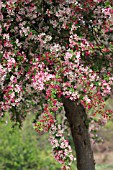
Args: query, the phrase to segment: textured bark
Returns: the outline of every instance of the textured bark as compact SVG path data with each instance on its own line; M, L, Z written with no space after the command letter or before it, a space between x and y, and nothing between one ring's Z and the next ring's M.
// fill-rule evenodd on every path
M93 153L91 147L90 139L88 131L88 121L86 113L84 108L80 103L78 106L76 102L69 101L71 100L64 98L63 99L64 108L65 110L67 119L68 119L70 126L73 139L75 147L77 160L77 166L78 170L95 170L95 165L93 157Z

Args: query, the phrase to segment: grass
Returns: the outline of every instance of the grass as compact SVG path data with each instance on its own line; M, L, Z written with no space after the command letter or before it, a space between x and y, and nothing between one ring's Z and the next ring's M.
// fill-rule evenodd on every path
M95 170L113 170L113 163L112 165L106 164L97 164ZM76 170L78 169L72 168L72 170Z
M96 165L96 170L113 170L113 163L112 165L104 164L102 165L101 163L100 165Z

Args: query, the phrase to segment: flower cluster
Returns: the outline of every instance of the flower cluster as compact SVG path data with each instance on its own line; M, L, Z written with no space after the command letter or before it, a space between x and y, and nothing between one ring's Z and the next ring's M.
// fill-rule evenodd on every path
M44 132L48 132L52 125L53 124L55 123L54 117L50 114L52 113L50 113L47 111L42 114L41 115L37 123L34 124L34 127L36 131L40 134L43 134Z
M82 64L81 65L81 60L80 53L71 51L69 51L65 54L64 59L64 72L63 70L64 76L66 76L68 81L64 83L63 84L63 95L64 95L72 100L77 100L79 99L88 112L90 109L94 109L95 110L95 114L97 113L102 115L106 112L109 110L105 111L105 105L103 97L104 95L104 97L110 94L111 86L113 84L112 75L108 72L105 77L104 79L100 77L98 73L95 72L91 69L87 67L83 67L85 66Z
M60 124L57 125L56 122L54 125L53 123L50 129L50 133L49 131L50 135L49 140L52 146L54 156L57 161L63 165L64 168L65 166L66 170L70 169L70 167L72 163L74 160L74 158L72 152L71 146L69 144L68 139L67 141L64 137L63 131Z
M7 87L4 91L4 97L3 95L4 102L0 102L1 107L0 110L2 110L2 109L6 111L8 111L12 106L15 107L13 106L18 106L19 105L21 100L22 100L22 95L23 97L22 93L22 89L21 86L20 86L16 84L15 86L11 85L13 86L7 86Z
M38 58L34 61L30 61L31 65L26 75L26 80L31 82L31 88L32 86L35 90L40 91L44 89L45 83L54 78L54 75L48 73L48 70L45 71L45 65L42 61L41 64L38 59Z

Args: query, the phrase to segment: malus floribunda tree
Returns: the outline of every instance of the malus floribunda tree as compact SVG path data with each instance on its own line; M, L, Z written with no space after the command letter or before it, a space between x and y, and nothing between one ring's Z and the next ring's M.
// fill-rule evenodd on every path
M36 112L36 121L34 124L35 130L40 133L49 132L50 136L49 140L52 146L55 159L62 164L62 169L70 169L72 161L74 160L71 147L63 134L62 125L58 123L57 117L58 113L66 115L71 130L76 152L78 170L95 170L93 155L90 142L89 128L92 119L93 123L93 117L96 117L100 125L111 117L113 111L105 109L105 101L110 95L113 82L113 40L112 36L113 28L113 5L112 0L39 0L0 0L0 115L4 117L4 113L8 111L12 120L21 124L29 110Z

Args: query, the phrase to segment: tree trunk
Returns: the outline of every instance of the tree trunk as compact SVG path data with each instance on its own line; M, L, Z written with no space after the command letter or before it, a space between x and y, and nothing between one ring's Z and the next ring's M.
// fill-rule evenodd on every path
M77 103L65 98L63 98L64 109L65 109L67 119L68 119L70 126L73 139L75 147L76 153L77 162L77 166L78 170L95 170L95 165L94 161L93 154L91 147L90 138L88 131L88 121L86 113L84 108L81 104L77 105Z

